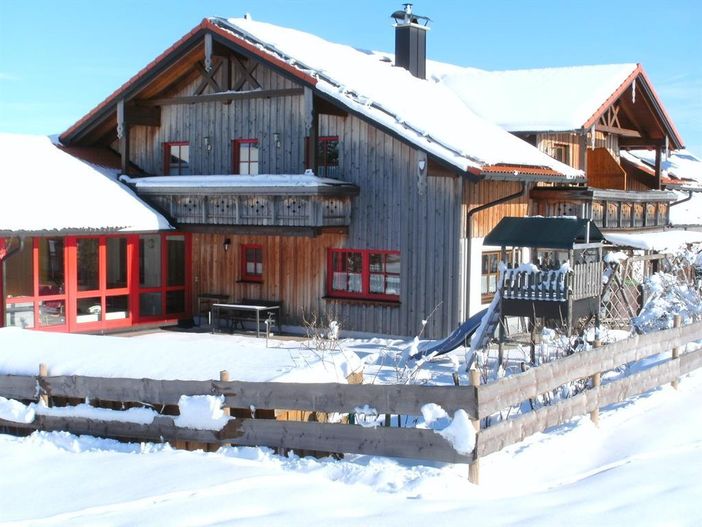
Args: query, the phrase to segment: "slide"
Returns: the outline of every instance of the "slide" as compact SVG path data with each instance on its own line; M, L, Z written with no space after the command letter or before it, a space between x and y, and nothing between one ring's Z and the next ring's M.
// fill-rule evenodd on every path
M446 338L430 344L423 349L419 349L419 354L415 356L426 356L432 354L439 355L447 353L464 344L465 340L470 338L479 327L483 318L489 309L484 309L471 317Z

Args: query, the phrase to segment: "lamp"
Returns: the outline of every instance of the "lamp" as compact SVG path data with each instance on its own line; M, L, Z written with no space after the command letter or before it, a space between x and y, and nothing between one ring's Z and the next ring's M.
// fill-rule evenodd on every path
M212 145L210 141L210 137L209 136L205 136L204 139L204 143L207 151L210 152L212 149Z
M273 134L273 138L276 149L281 147L281 135L279 132L274 132Z
M230 238L226 238L223 243L224 250L226 253L229 249L231 244L231 240Z

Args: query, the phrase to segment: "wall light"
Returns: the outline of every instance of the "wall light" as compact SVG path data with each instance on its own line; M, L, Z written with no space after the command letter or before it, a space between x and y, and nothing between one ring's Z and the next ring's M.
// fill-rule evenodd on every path
M204 139L204 143L207 151L210 152L212 149L212 145L210 141L210 137L209 136L205 136Z
M226 253L229 249L231 245L231 240L230 238L226 238L223 243L224 250Z
M274 132L273 134L273 138L276 149L281 147L281 135L279 132Z

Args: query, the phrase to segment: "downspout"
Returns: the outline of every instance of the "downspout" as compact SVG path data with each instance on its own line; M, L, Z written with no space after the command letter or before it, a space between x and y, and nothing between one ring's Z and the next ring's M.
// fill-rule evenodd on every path
M691 200L691 199L693 195L693 190L687 190L688 194L688 197L682 199L677 201L670 204L669 203L669 207L673 207L673 206L681 204Z
M23 250L25 241L23 237L19 237L19 246L7 252L0 260L0 328L5 327L5 322L6 318L5 314L6 298L5 290L6 278L6 269L5 262L13 255Z
M521 189L514 193L480 205L468 211L467 216L466 234L467 244L466 255L467 259L466 266L466 297L465 316L468 317L470 312L471 284L470 273L472 258L472 220L474 215L482 211L518 198L527 195L529 188L529 184L523 180Z
M684 203L691 200L693 195L693 190L687 190L688 194L688 196L679 200L669 204L668 213L669 211L668 226L669 227L673 226L672 225L670 221L670 208L677 205Z

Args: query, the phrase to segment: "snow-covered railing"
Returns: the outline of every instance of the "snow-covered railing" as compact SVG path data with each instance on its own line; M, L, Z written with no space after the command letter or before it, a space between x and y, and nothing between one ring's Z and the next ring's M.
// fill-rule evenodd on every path
M556 270L542 270L532 264L523 264L516 268L505 270L502 291L502 298L514 300L543 301L565 302L570 298L574 300L598 296L601 290L601 282L602 266L601 262L593 262L575 265L572 269L567 263Z

